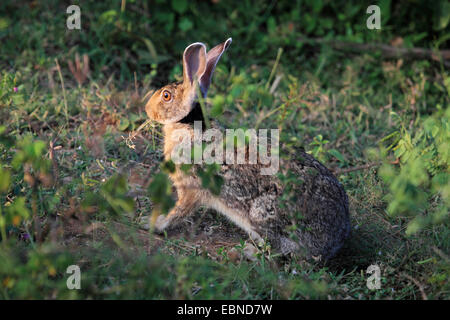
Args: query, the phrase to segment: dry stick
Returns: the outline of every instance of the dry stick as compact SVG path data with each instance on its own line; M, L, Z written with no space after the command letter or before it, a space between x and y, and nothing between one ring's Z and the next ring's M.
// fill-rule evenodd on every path
M49 157L52 163L53 175L53 184L54 186L58 186L58 177L59 175L57 159L56 160L55 151L56 149L54 145L54 140L50 141Z
M434 247L433 245L432 250L437 254L443 259L447 262L450 260L448 256L441 250L435 246Z
M450 67L450 61L445 61L450 59L450 50L433 50L422 48L406 48L396 47L384 44L368 44L351 42L334 40L330 40L322 38L299 38L298 40L308 43L315 44L324 44L329 45L334 48L340 50L356 51L357 52L365 51L369 52L380 51L383 56L387 58L400 58L423 59L430 59L438 62L442 61L445 66Z
M376 162L372 163L356 166L351 168L339 169L340 168L334 169L332 170L334 174L339 175L337 174L342 174L355 171L367 169L380 165L382 163Z
M268 88L269 90L269 86L272 79L275 74L277 68L282 54L283 53L283 49L280 47L278 50L276 59L274 65L272 69L268 80L265 86L266 91Z
M428 300L428 298L424 290L424 286L417 280L405 273L401 273L401 275L414 283L419 289L421 293L423 301L424 300Z
M151 119L147 119L143 124L141 124L135 132L129 134L129 136L125 139L126 141L127 146L131 148L132 149L134 149L134 145L132 144L132 140L136 137L139 132L149 124L153 121Z
M61 83L61 87L62 87L64 103L65 107L65 112L66 122L68 125L69 120L68 113L68 109L66 95L65 89L64 82L62 75L60 66L56 57L55 60L59 76Z

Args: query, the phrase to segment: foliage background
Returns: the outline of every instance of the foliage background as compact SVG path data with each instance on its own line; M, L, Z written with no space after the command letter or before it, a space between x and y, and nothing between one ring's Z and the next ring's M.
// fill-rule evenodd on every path
M340 299L448 299L449 289L449 156L450 78L448 66L440 59L385 58L379 51L360 52L333 49L329 41L384 44L408 48L419 47L436 51L450 48L450 2L440 1L207 1L34 1L1 1L0 6L0 237L0 297L4 299L143 298L147 299L188 298L298 299L317 298ZM126 138L147 119L143 109L147 93L181 77L180 57L186 45L200 40L211 47L231 36L234 42L218 66L208 100L210 115L231 127L279 127L283 145L301 144L334 171L350 195L353 236L340 255L326 266L274 257L269 248L253 254L245 251L246 236L212 211L200 212L190 227L159 238L140 228L157 204L167 208L174 204L166 175L167 165L161 171L161 134L158 126L140 132L132 141ZM72 263L82 266L82 290L72 291L66 288L66 267ZM368 265L376 263L382 269L382 289L371 292L366 286ZM80 5L82 30L66 29L67 7L72 4ZM368 30L366 8L372 4L380 5L382 30ZM88 57L89 72L76 64L77 55Z

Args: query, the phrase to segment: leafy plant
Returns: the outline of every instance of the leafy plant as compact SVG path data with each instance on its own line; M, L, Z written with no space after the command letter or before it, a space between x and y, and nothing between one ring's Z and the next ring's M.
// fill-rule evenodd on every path
M386 197L388 201L388 212L393 215L405 214L415 217L409 224L406 233L413 234L432 224L448 222L448 215L450 208L450 119L450 106L445 109L441 108L439 112L421 122L418 128L414 128L414 135L402 125L399 130L387 137L396 140L386 150L393 150L395 157L399 159L400 169L395 168L392 164L385 163L380 170L380 175L385 182L389 186L390 192Z

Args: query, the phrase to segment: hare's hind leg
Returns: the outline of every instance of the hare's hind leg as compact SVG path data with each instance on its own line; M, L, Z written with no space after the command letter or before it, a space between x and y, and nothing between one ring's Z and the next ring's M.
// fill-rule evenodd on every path
M194 213L199 206L199 202L197 198L193 195L188 193L180 197L176 203L174 208L171 210L167 216L162 215L158 216L154 226L157 232L161 232L165 230L170 227L174 227L180 223L183 219L190 215Z
M264 240L258 233L255 229L247 214L239 211L240 210L233 209L226 205L221 199L212 197L203 205L209 206L208 207L212 208L225 216L235 224L242 229L247 232L250 238L255 241L258 245L262 245L264 242Z

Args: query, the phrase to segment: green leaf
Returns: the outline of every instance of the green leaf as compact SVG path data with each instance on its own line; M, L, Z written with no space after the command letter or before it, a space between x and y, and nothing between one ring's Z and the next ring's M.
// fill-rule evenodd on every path
M426 222L424 218L420 216L416 216L408 225L406 231L406 235L411 236L409 235L413 235L420 231L426 224Z
M23 219L27 219L30 217L30 213L28 209L25 204L25 197L17 197L11 205L7 207L8 216L9 216L8 220L12 220L13 216L19 216L23 218Z
M15 139L12 137L4 133L6 131L6 127L4 126L0 126L0 144L3 144L5 147L10 148L14 145Z
M0 18L0 31L2 31L8 28L10 24L10 20L7 18L4 17Z
M171 173L175 172L175 163L171 160L167 160L169 161L165 161L161 166L162 170L167 173Z
M434 20L433 29L438 31L446 28L450 21L450 2L446 1L441 1L440 6L440 7L437 11L437 18L433 19Z
M340 162L344 163L346 162L345 158L338 150L334 149L331 149L327 152L330 154L340 161Z
M313 0L315 1L310 1L310 3L312 6L312 8L314 13L319 13L322 9L324 5L323 1L321 0Z
M125 130L129 127L130 123L130 121L126 118L121 118L118 128L120 131L124 131Z
M160 171L153 179L148 188L148 193L149 191L151 201L155 204L159 206L163 214L166 214L173 207L175 203L171 196L171 185L169 180L166 174Z
M267 21L267 27L268 31L273 33L274 32L276 31L276 21L274 17L272 16L270 16Z
M214 117L220 116L223 112L223 106L225 102L225 99L223 95L216 95L213 99L212 101L211 116Z
M5 169L0 167L0 192L5 192L8 190L10 182L10 172Z
M218 174L217 173L220 169L218 165L216 164L206 165L206 171L199 167L197 170L197 174L201 179L203 188L208 189L215 195L219 195L220 193L221 188L224 182L224 181L223 177Z
M175 11L181 15L181 14L185 13L188 7L188 1L186 0L173 0L171 1L172 9Z
M391 13L391 0L381 0L379 3L381 19L382 20L382 24L386 24L389 21Z
M116 19L117 15L117 11L113 10L108 10L100 15L99 20L100 22L105 23L111 23Z
M180 29L184 32L188 31L193 28L193 24L192 21L185 17L183 17L180 21L178 25Z
M153 43L150 39L142 37L141 40L143 41L147 48L154 63L155 62L156 62L158 58L158 55L155 47Z

